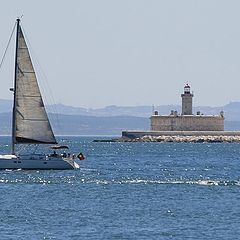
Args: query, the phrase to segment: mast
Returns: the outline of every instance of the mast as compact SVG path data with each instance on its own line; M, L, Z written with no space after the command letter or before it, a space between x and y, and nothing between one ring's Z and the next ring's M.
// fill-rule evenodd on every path
M15 154L15 148L16 130L16 82L17 78L18 64L17 60L18 58L18 42L19 34L20 20L21 19L17 18L17 23L16 38L16 42L15 59L15 68L14 83L13 92L14 96L13 105L12 122L12 154Z

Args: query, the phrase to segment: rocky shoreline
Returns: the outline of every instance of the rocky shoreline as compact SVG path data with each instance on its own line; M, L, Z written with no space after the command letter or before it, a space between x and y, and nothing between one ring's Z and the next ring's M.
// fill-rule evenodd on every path
M225 135L213 136L209 135L205 136L182 136L178 135L174 136L153 136L148 135L137 138L129 138L125 137L112 139L106 140L108 139L100 140L94 140L94 142L180 142L199 143L205 143L203 142L212 143L221 143L225 142L227 143L240 142L240 136L223 136Z

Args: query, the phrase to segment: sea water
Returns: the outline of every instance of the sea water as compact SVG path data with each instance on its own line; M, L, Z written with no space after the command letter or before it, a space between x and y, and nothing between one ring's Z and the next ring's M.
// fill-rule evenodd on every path
M57 137L61 144L68 145L76 153L83 152L87 158L81 162L81 168L77 170L45 170L41 171L11 170L0 170L0 239L125 239L240 239L240 144L218 143L123 143L93 142L93 139L102 139L102 137ZM1 136L0 141L1 153L9 153L10 138ZM39 151L50 152L45 146L41 146Z

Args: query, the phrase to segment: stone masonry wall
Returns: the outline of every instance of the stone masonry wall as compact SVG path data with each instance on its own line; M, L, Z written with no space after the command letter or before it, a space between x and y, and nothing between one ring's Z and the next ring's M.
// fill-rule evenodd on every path
M151 130L154 131L224 131L224 117L220 116L196 116L198 115L190 116L185 115L169 116L162 116L154 115L150 117L151 123Z

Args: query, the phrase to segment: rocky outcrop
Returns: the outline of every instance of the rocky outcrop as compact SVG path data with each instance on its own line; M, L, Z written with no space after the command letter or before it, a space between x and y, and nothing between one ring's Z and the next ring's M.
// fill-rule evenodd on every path
M180 142L199 143L205 143L203 142L212 143L220 143L227 142L229 143L240 142L240 136L226 136L222 135L216 136L211 135L193 136L182 136L178 135L174 136L167 136L161 135L163 136L156 136L147 135L137 138L130 138L124 137L111 139L95 140L93 141L96 142L177 142L182 143Z
M189 142L196 143L207 142L211 143L224 142L240 142L240 136L226 136L222 135L218 136L214 136L210 135L206 136L150 136L147 135L142 137L131 139L126 138L124 139L119 139L120 141L133 142Z

